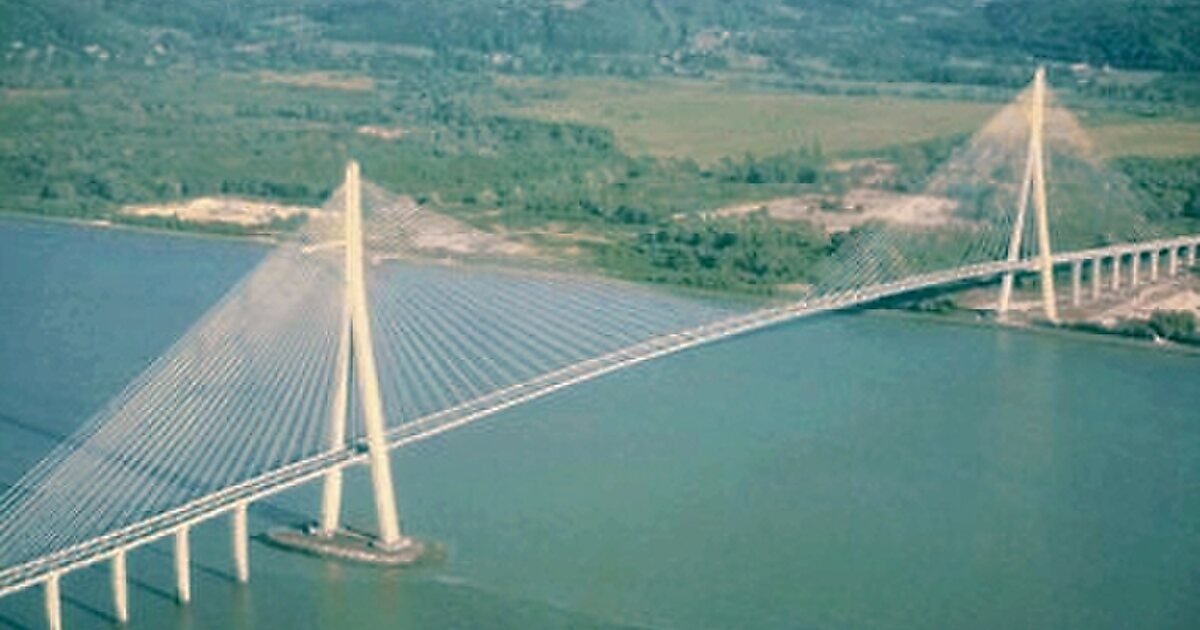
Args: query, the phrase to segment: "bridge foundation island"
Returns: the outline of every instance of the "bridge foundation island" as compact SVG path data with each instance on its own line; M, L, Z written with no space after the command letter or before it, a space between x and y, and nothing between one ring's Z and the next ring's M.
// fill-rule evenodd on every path
M358 393L366 436L365 444L378 526L378 537L373 539L338 528L343 479L339 467L334 467L324 477L321 518L316 526L304 531L288 529L268 531L268 540L279 546L321 556L376 564L405 565L418 563L427 553L426 545L401 534L385 433L386 425L378 379L365 281L360 172L358 162L350 161L347 165L344 185L345 205L344 213L345 283L340 343L334 377L337 381L330 418L330 449L344 448L351 388Z
M70 548L17 566L0 567L0 596L42 586L48 627L62 628L60 578L69 571L110 562L114 617L125 624L129 617L127 552L139 546L173 538L177 601L182 605L191 602L190 557L190 526L230 515L231 547L237 582L247 583L250 573L248 503L300 484L322 480L321 518L311 527L267 532L270 543L321 557L392 566L416 565L440 556L440 549L401 534L388 450L458 425L431 425L401 439L389 435L378 380L366 287L359 166L353 162L346 165L344 239L327 243L345 247L344 279L335 278L331 292L342 299L340 323L335 310L322 334L328 334L334 362L317 373L331 398L315 411L322 423L328 410L327 452L297 463L304 467L284 474L277 470L203 496L204 501L133 522L128 530L114 530ZM1035 82L1028 162L1007 258L905 277L902 281L856 286L786 305L738 315L635 344L619 352L573 366L532 391L501 399L502 403L454 420L462 425L509 406L617 369L687 348L824 311L838 310L878 299L970 280L983 282L1003 278L998 314L1002 317L1008 311L1016 273L1039 274L1042 304L1048 321L1058 321L1053 267L1070 263L1072 305L1084 302L1084 266L1091 272L1091 299L1098 302L1108 281L1113 291L1120 291L1122 258L1130 255L1130 285L1141 285L1142 256L1149 255L1149 280L1156 281L1162 273L1178 276L1180 264L1195 267L1200 236L1192 235L1139 243L1129 242L1052 255L1047 223L1042 138L1044 73L1040 71ZM352 532L340 527L340 511L343 500L344 466L368 464L379 535ZM346 441L351 411L361 411L366 438L351 444ZM1037 254L1021 258L1023 228L1036 228ZM1031 202L1036 210L1035 226L1025 225ZM335 253L329 268L334 275L340 259ZM1111 264L1112 279L1104 278L1105 264Z

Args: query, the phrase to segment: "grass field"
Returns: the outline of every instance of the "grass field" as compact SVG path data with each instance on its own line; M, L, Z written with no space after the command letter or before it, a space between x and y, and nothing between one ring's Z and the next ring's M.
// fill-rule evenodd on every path
M526 98L508 111L537 118L599 125L612 129L622 148L631 153L667 157L691 158L702 164L711 164L723 156L770 155L809 145L816 139L829 155L858 152L976 131L1002 107L996 103L875 96L829 96L763 91L708 82L681 80L634 81L576 78L556 80L525 80L509 83L509 88ZM1131 118L1118 122L1109 120L1089 131L1102 154L1109 156L1173 157L1200 154L1200 123L1179 121L1150 122Z
M1162 121L1160 122L1141 122L1099 126L1088 130L1096 146L1104 156L1115 157L1133 156L1163 158L1185 157L1200 155L1200 122Z
M705 165L727 156L776 154L818 142L830 154L864 151L977 130L998 108L995 104L881 97L825 96L756 91L696 81L662 80L636 82L617 80L565 79L522 83L525 88L551 95L514 108L513 112L543 119L580 122L610 127L626 152L664 157L692 158Z

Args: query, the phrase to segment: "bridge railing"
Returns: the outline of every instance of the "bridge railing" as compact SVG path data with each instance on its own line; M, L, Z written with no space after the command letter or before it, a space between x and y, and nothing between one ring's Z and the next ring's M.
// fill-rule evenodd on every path
M650 360L707 343L821 313L843 309L923 289L970 280L983 279L1014 271L1034 271L1037 260L1026 259L975 264L776 306L676 333L659 336L602 356L586 360L494 392L466 403L419 418L390 430L387 435L388 448L395 448L437 435L567 387ZM0 597L44 581L50 576L95 564L124 551L171 535L177 528L190 526L231 511L249 502L264 498L323 476L329 469L363 463L367 456L351 446L307 458L222 489L133 524L36 559L0 570ZM1057 264L1150 251L1200 246L1200 234L1133 244L1121 244L1056 254L1052 260Z

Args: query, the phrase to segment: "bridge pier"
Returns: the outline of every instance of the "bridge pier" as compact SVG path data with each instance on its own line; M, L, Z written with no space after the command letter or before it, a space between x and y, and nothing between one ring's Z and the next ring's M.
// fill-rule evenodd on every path
M190 566L189 529L188 525L182 525L176 530L174 543L175 549L175 567L177 586L177 599L180 604L188 604L191 599Z
M1187 250L1187 267L1195 267L1197 263L1198 250L1200 250L1200 243L1193 243Z
M1136 251L1131 254L1131 263L1130 284L1131 288L1137 288L1140 284L1140 265L1142 253Z
M50 574L44 583L45 609L47 621L47 625L50 630L61 630L62 626L60 585L60 574L56 572Z
M1072 262L1071 267L1072 293L1072 304L1076 307L1080 306L1082 301L1082 268L1083 264L1082 260L1077 260Z
M1111 289L1115 292L1119 291L1121 287L1121 280L1120 269L1122 254L1117 254L1112 257L1112 268Z
M248 583L249 577L248 522L247 503L240 503L235 508L232 514L232 545L237 581L242 584Z
M127 624L129 619L128 606L127 567L126 551L123 549L116 552L112 559L111 575L112 581L114 613L119 624Z
M1159 277L1159 273L1161 250L1157 249L1151 251L1150 264L1150 280L1152 283L1158 281Z
M1091 259L1091 299L1095 301L1100 299L1102 288L1102 274L1103 258L1098 256Z
M1171 277L1175 277L1178 273L1178 246L1172 246L1168 251L1168 275Z

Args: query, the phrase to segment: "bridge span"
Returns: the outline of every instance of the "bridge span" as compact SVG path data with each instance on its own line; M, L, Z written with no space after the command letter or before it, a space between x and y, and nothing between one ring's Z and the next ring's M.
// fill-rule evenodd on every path
M357 163L350 162L341 195L340 228L315 246L282 245L241 288L286 289L282 306L256 295L216 310L207 324L223 325L226 319L261 317L280 328L299 323L310 327L297 331L236 330L222 337L198 325L195 356L177 353L159 367L171 375L161 390L136 392L121 400L133 406L112 434L103 434L103 423L89 427L105 448L39 465L33 483L6 493L0 516L0 551L12 551L12 539L30 531L46 537L5 557L0 573L0 597L41 584L50 628L62 627L60 578L68 572L110 561L114 610L119 622L128 620L127 553L133 548L173 537L177 599L186 604L191 598L189 530L196 524L227 515L231 518L231 549L238 581L250 577L247 511L252 503L319 478L324 484L319 535L331 536L339 527L343 468L360 464L370 465L381 549L395 549L407 543L399 530L388 454L391 450L450 431L537 398L660 357L814 315L851 308L923 290L1000 280L997 317L1005 317L1016 276L1037 274L1044 317L1055 323L1060 300L1077 306L1113 291L1175 276L1197 263L1200 235L1145 238L1072 251L1052 252L1041 141L1044 73L1038 71L1032 92L1027 166L1004 260L989 249L985 260L892 277L872 271L799 300L744 312L705 311L705 317L661 317L659 326L643 326L637 306L613 305L612 293L599 292L588 300L549 281L516 297L494 290L485 297L463 295L467 290L436 286L458 294L442 302L410 284L388 297L393 304L426 299L424 308L376 318L367 298L370 289ZM520 363L532 356L515 341L517 367L503 374L523 377L492 379L485 369L479 372L491 386L405 416L406 421L390 428L384 421L385 400L375 353L421 358L432 371L453 372L460 367L437 359L456 358L430 341L404 337L414 329L483 363L496 363L495 357L469 352L441 318L453 319L470 342L506 341L487 328L488 299L516 312L554 303L559 293L582 304L558 322L566 328L545 335L574 350L529 369ZM195 479L191 473L209 467L171 469L171 439L181 439L172 414L187 414L181 433L189 440L212 452L204 422L214 423L220 436L241 435L230 419L247 407L260 414L264 433L281 431L270 422L307 423L297 415L324 405L320 426L305 425L294 431L309 437L327 429L328 443L295 449L283 457L220 463L220 477ZM91 490L85 502L75 505L75 484L97 483L90 474L99 470L124 484L152 484L155 498L118 505L108 489ZM205 346L246 344L249 354L278 342L305 348L262 359L242 356L213 368ZM428 378L431 385L458 383L451 374L429 377L413 366L380 364L398 371L393 381ZM1022 255L1026 213L1032 199L1037 254ZM145 437L142 411L166 418L160 443ZM46 532L37 518L63 514L78 530ZM238 390L239 402L211 406L205 395L222 396L224 387ZM588 317L616 315L600 309L627 310L612 326L598 328ZM347 439L354 404L359 404L364 434ZM289 381L283 390L245 385L239 378ZM470 314L437 312L444 302L469 303L477 311ZM268 410L255 406L254 395L272 399L302 393ZM585 330L606 342L590 347L571 338ZM535 334L542 320L528 320L508 334ZM117 449L136 441L131 453L146 460L129 463ZM425 328L406 329L395 319L411 316ZM336 287L332 294L305 288L306 281ZM197 385L188 383L189 369L203 377L219 374ZM1060 292L1054 284L1058 276L1070 277L1069 289ZM58 464L79 465L60 477L52 476ZM380 269L406 268L406 263L388 260ZM45 511L28 516L17 508L30 505ZM307 368L274 365L273 360L300 363ZM328 387L328 399L305 391ZM622 326L637 327L639 334L622 335ZM301 444L302 438L289 433L284 440ZM249 309L267 308L269 317ZM386 342L372 343L374 333Z
M914 292L966 282L996 279L1010 273L1037 273L1038 260L1019 260L976 264L767 308L687 330L659 336L602 356L592 358L445 410L406 423L386 433L387 448L394 449L476 422L506 409L625 368L688 349L822 313L849 309ZM314 456L208 495L174 509L28 563L0 570L0 597L39 584L54 585L61 574L109 560L122 564L128 550L171 536L184 535L194 525L226 514L230 515L234 538L233 547L242 579L248 579L245 516L248 504L325 476L331 471L366 463L369 455L353 445ZM1095 292L1085 296L1078 281L1086 268L1099 288L1107 260L1111 287L1119 288L1124 273L1130 285L1159 280L1158 261L1166 259L1164 276L1175 276L1183 266L1195 266L1200 248L1200 234L1136 243L1122 243L1080 251L1055 253L1052 260L1055 267L1069 267L1075 281L1069 299L1074 302L1100 297ZM46 591L56 597L56 585ZM181 592L189 590L181 580Z

